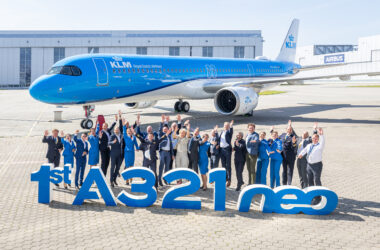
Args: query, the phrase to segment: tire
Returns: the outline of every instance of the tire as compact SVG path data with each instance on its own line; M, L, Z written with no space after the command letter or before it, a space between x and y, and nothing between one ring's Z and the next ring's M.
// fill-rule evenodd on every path
M181 105L181 110L184 112L189 112L190 108L190 104L187 102L183 102Z
M86 129L91 129L93 126L93 121L91 119L87 119L84 124Z
M80 123L81 128L84 129L85 129L85 123L86 119L83 119Z
M174 106L174 110L177 112L181 112L181 103L178 101L177 101Z

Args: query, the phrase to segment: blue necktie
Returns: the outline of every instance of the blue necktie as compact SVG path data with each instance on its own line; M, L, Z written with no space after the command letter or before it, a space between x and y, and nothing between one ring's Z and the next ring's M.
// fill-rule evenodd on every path
M315 146L319 145L317 144L312 144L308 153L309 156Z

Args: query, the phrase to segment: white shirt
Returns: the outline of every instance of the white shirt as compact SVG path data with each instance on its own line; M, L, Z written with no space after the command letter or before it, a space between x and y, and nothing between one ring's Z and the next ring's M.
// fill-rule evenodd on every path
M229 146L227 142L226 141L225 137L226 135L226 131L223 131L220 139L220 147L223 148L227 148Z
M303 156L306 154L307 154L307 162L311 164L322 162L322 155L325 143L324 137L323 135L319 135L319 142L316 144L312 144L314 143L309 144L302 150L300 154Z

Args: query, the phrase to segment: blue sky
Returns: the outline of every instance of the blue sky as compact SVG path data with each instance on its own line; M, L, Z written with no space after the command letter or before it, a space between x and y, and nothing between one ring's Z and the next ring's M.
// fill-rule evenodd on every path
M335 43L356 44L358 37L380 34L380 1L374 0L289 0L285 1L275 0L258 1L252 0L161 0L66 0L2 0L0 8L0 30L79 30L84 29L95 30L99 29L108 30L164 29L168 30L179 29L214 29L218 30L225 29L260 29L264 38L264 55L271 57L276 56L292 19L297 18L301 19L298 46L317 44L330 44Z

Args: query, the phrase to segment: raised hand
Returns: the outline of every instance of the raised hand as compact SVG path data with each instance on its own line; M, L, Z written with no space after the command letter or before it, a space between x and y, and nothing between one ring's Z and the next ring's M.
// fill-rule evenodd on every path
M181 115L179 113L177 116L177 121L181 121Z
M232 127L234 123L234 120L231 120L230 125Z
M190 125L190 121L188 120L186 120L184 124L185 126Z
M217 131L218 129L218 125L215 125L214 127L214 131Z
M61 129L60 136L63 137L64 137L64 133Z
M166 134L168 137L172 131L172 130L173 129L169 128Z
M320 127L318 130L319 135L323 135L323 129Z
M170 121L170 117L168 116L165 117L166 122L169 122Z
M313 128L315 130L317 130L318 126L318 122L315 122Z
M119 120L118 119L118 116L116 114L115 116L115 121Z
M162 113L161 118L162 122L166 121L165 120L165 115L163 114Z
M78 134L79 132L79 130L75 130L77 131L74 133Z
M292 125L292 121L290 119L288 122L288 126L291 127Z
M122 111L120 110L118 111L119 117L120 119L122 116Z
M274 126L271 126L270 131L273 131L274 130Z
M48 136L49 134L48 130L45 130L44 132L44 136Z

